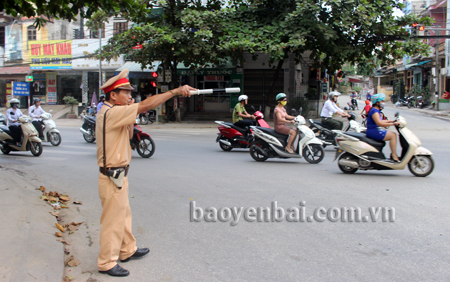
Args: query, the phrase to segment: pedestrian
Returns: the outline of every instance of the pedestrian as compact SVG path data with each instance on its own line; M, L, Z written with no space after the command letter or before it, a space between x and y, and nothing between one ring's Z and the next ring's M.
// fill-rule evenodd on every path
M100 252L98 258L98 272L114 276L128 276L130 272L117 264L118 258L122 262L140 258L149 253L149 248L137 248L135 238L132 234L131 224L132 220L128 197L128 180L127 176L131 159L131 149L129 140L132 138L135 120L138 114L156 107L175 96L190 97L190 91L195 89L186 85L149 98L139 103L133 103L130 92L134 89L127 78L129 72L127 68L107 81L101 88L105 93L105 101L96 118L97 158L97 162L100 169L98 182L99 188L99 195L103 209L100 221Z

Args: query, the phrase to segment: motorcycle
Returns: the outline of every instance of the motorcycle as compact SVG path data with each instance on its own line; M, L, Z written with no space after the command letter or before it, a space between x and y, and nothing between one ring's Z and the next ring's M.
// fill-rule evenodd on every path
M149 123L149 122L152 123L156 121L156 111L154 110L150 110L139 114L139 123L143 125L145 125Z
M4 124L2 125L6 126L7 124L7 120L4 114L0 113L0 125Z
M414 96L410 96L406 98L407 104L407 106L408 108L415 107L415 98Z
M13 137L9 127L4 126L0 126L0 142L1 150L4 154L8 154L12 151L30 151L35 156L40 156L43 151L42 143L41 139L39 139L37 131L31 122L31 118L24 115L20 117L19 116L18 121L21 125L20 126L22 132L20 146L16 142Z
M91 143L93 143L96 139L95 135L96 117L94 116L84 115L83 118L83 124L80 130L83 134L83 136L86 142Z
M323 142L315 136L313 131L305 125L307 123L302 115L301 117L301 107L300 110L300 114L296 116L294 120L297 128L297 135L295 136L294 143L293 154L285 151L285 149L289 135L280 134L272 129L263 127L251 126L251 128L255 136L255 140L250 148L250 154L253 159L257 161L264 161L270 158L299 158L304 157L309 163L316 164L321 162L324 157L324 150L322 146ZM296 115L295 110L293 110L293 115Z
M324 125L319 121L315 121L309 118L310 129L315 133L316 137L320 139L323 143L323 148L329 145L336 145L335 137L337 135L333 132L331 128ZM348 121L347 126L342 130L345 132L365 132L366 130L365 126L361 126L356 120L356 116L353 112L349 112L350 117L347 117Z
M418 95L416 104L415 106L421 109L423 109L426 105L425 101L423 100L423 96L419 96Z
M397 113L395 118L400 124L395 126L399 133L399 137L402 150L399 163L385 157L382 150L386 143L385 141L380 141L368 138L365 134L348 132L336 131L336 140L338 147L336 151L335 160L338 160L338 166L342 172L349 174L355 173L358 169L365 170L399 170L404 169L407 165L412 174L419 177L424 177L430 175L434 168L434 162L430 151L421 146L421 142L413 132L408 129L406 120Z
M130 145L132 149L132 150L136 150L140 156L144 158L148 158L152 156L154 154L155 150L155 144L153 140L149 134L143 132L142 130L137 124L140 120L138 117L136 120L136 124L134 125L133 136L130 140Z
M248 148L252 145L254 138L252 133L249 134L249 137L247 137L247 129L236 126L232 123L225 122L221 121L216 121L214 122L220 125L218 127L219 131L218 135L216 139L216 143L219 142L220 148L224 151L230 151L234 148ZM264 120L264 116L261 110L255 111L254 106L250 107L253 109L256 122L257 122L258 126L266 128L270 128L270 125Z
M49 142L54 146L59 146L61 142L61 136L60 132L56 128L56 124L52 119L52 113L51 115L52 110L50 110L50 113L45 113L40 116L41 120L42 119L41 123L43 124L43 133L44 137L43 142Z

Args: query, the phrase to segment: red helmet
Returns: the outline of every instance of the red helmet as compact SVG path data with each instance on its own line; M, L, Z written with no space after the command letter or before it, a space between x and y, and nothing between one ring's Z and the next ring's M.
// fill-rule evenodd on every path
M369 99L368 101L367 99L365 102L366 105L369 105L370 103Z

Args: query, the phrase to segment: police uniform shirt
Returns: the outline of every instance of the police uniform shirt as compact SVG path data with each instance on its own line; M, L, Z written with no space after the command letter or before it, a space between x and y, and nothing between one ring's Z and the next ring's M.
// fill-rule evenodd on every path
M106 115L106 136L105 140L106 154L106 168L117 167L122 167L126 166L130 163L132 155L132 151L130 146L129 135L127 127L135 123L138 112L138 104L137 103L125 106L113 106L105 101L103 106L98 113L96 117L96 140L98 164L99 167L103 167L103 125L105 112L109 110Z

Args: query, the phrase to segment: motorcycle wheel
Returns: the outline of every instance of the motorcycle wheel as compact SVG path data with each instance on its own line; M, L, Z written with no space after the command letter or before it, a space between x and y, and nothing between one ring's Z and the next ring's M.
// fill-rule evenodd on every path
M250 154L252 158L256 161L262 162L268 159L268 157L260 153L257 148L258 147L264 150L264 145L261 141L257 141L253 143L253 144L250 148Z
M224 144L219 141L219 145L222 150L225 151L231 151L233 148L230 146Z
M410 109L412 105L413 104L409 103L407 105L408 109Z
M30 150L33 155L36 156L36 157L41 155L43 150L42 143L38 142L30 142Z
M140 141L138 145L137 144L136 149L139 155L144 158L148 158L150 157L154 154L155 150L155 144L151 137L145 136L143 136Z
M53 133L48 133L48 139L53 146L59 146L61 142L61 137L60 133L56 132L51 132Z
M410 161L408 164L409 169L412 174L418 177L425 177L432 173L434 169L434 161L432 157L427 155L421 155L419 156L414 156ZM417 159L419 159L420 163L422 163L422 165L420 165Z
M83 134L83 136L86 142L91 143L92 143L96 140L94 136L90 135Z
M308 162L312 164L316 164L321 162L323 160L324 156L324 150L322 146L323 145L315 144L311 144L306 146L303 148L303 156L306 160ZM309 150L310 147L311 151Z
M141 115L140 122L142 125L145 125L149 123L149 120L147 116L143 115L142 117Z
M8 148L4 147L1 149L2 153L6 155L10 153L12 151Z
M344 159L351 160L355 160L355 159L352 155L348 153L344 153L339 159L338 162L338 166L343 173L350 174L354 174L358 169L359 168L354 168L346 166L341 165L339 164L339 160Z

